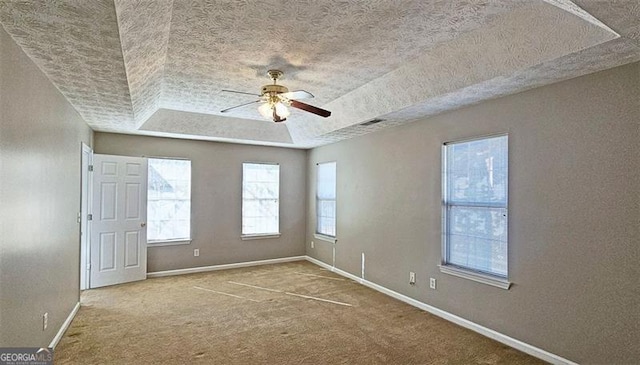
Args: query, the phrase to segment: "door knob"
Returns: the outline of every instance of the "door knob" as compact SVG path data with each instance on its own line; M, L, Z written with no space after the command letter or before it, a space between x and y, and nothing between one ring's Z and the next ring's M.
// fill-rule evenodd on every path
M144 223L141 223L141 227L146 227L146 222L142 222Z

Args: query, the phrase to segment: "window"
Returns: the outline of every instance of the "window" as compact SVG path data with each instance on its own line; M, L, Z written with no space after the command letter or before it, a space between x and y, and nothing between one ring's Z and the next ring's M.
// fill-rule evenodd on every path
M493 285L503 287L507 277L507 226L508 150L507 135L460 142L446 143L443 148L443 260L442 271L454 274L446 269L460 269L461 276L472 279L483 278L489 281L479 280Z
M191 161L185 160L149 158L148 163L147 232L148 243L171 241L185 241L190 240L191 187Z
M335 238L336 234L336 162L330 162L326 163L321 163L317 165L316 198L316 233Z
M279 235L279 165L275 164L255 163L243 163L242 211L242 236L271 235Z

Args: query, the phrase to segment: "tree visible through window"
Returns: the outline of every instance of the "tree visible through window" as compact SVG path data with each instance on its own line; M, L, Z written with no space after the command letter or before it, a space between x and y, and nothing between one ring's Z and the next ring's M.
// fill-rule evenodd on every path
M507 226L508 148L507 136L494 137L462 142L447 143L444 147L443 185L444 223L444 265L451 265L503 278L507 278Z
M279 234L279 165L275 164L255 163L243 163L242 209L242 235L260 235Z
M147 238L150 243L162 241L190 240L191 175L191 161L187 160L163 159L149 158L148 163L147 232Z

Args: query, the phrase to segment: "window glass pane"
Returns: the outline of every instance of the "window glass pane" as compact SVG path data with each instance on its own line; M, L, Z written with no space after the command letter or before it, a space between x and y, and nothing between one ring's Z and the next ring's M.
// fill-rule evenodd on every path
M242 218L242 234L266 234L279 233L279 165L269 164L243 163Z
M507 137L496 137L469 142L452 144L447 146L447 181L448 201L461 203L468 202L505 204L507 195Z
M445 145L446 159L444 169L446 186L443 200L445 208L444 213L445 245L444 262L450 264L506 278L508 265L507 250L507 230L508 155L507 136L500 136L465 142L453 143Z
M329 236L335 237L336 232L335 221L333 218L327 217L319 217L319 224L318 222L319 228L319 233Z
M448 263L502 276L507 276L507 226L506 209L502 208L468 207L450 206L449 211L449 226Z
M336 164L337 163L333 162L318 164L317 179L317 190L318 198L323 199L336 199Z
M316 220L317 224L316 231L317 233L335 237L336 233L336 162L322 163L317 165L316 208Z
M147 241L158 241L190 239L190 216L191 174L191 161L185 160L157 159L149 158L148 163L147 229Z
M335 208L336 204L335 200L320 200L318 201L319 205L319 210L318 214L322 217L335 218Z
M335 213L336 201L328 201L318 200L319 207L318 210L318 233L319 233L331 236L335 236Z

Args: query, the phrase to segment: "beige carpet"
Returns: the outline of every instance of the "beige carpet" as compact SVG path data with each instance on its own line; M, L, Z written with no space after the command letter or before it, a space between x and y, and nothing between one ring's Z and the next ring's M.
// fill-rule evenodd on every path
M310 263L299 262L153 279L83 292L81 309L55 351L55 364L357 364L541 364L539 360L339 276Z

